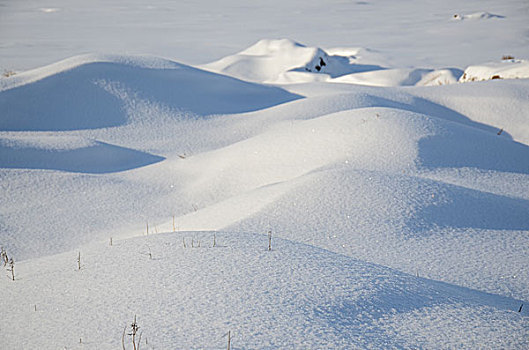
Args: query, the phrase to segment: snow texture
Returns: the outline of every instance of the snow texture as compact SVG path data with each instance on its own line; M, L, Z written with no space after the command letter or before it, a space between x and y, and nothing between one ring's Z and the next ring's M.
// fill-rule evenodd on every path
M202 232L181 232L113 242L113 246L97 244L81 252L81 270L77 265L77 251L20 263L17 272L22 277L15 283L3 278L0 283L3 293L0 306L13 320L25 319L25 326L12 328L6 322L1 325L4 347L39 348L84 348L113 349L121 347L122 332L136 315L142 337L141 349L165 348L218 349L226 346L228 330L231 336L231 346L236 349L311 348L415 348L442 345L448 348L502 347L521 348L528 346L527 311L518 314L519 301L419 278L307 245L274 238L272 251L267 251L267 235ZM125 335L126 347L132 348L130 336Z
M529 93L526 1L356 1L243 3L239 0L181 2L97 1L87 2L58 0L50 3L0 1L0 166L0 244L15 266L4 265L0 303L4 322L0 323L0 349L120 349L124 328L126 348L131 349L130 325L136 315L140 328L142 349L226 349L229 331L232 349L523 349L529 347Z

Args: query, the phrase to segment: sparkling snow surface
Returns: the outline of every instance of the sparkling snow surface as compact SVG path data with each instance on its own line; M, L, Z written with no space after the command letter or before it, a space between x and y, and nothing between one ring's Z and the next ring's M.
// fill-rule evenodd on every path
M0 246L15 260L15 282L6 264L0 283L0 349L120 349L124 327L126 349L131 349L130 325L136 314L141 334L141 349L226 349L230 331L232 349L520 349L529 348L529 82L527 78L529 6L526 1L355 1L269 1L265 4L232 0L224 2L54 1L0 1ZM272 231L272 250L268 252L268 231Z

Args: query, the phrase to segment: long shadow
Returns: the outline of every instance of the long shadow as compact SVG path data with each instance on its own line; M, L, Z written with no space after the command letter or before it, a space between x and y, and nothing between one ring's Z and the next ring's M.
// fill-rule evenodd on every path
M474 121L455 111L422 98L412 97L408 103L377 97L375 101L377 106L404 110L423 114L455 123L454 127L446 128L446 132L419 140L419 152L418 159L421 166L428 168L457 167L469 167L478 169L529 174L529 146L514 141L509 133L503 132L499 135L496 127Z
M27 147L10 147L0 144L0 168L39 169L59 170L73 172L99 174L116 172L128 170L159 162L166 158L101 142L97 142L92 146L85 147L69 150L57 150L53 151Z
M484 135L474 130L452 128L444 134L439 134L419 140L419 153L418 157L420 165L427 168L460 168L467 167L485 170L491 170L505 172L510 172L524 174L529 174L529 146L505 139L494 134Z
M311 307L307 305L307 309L311 309L316 319L328 324L334 330L353 340L368 341L371 347L374 343L379 348L395 341L384 330L378 321L390 315L414 314L415 311L437 307L444 308L468 306L473 307L489 306L498 310L508 310L516 312L524 301L470 289L443 282L419 278L397 272L387 268L387 275L383 273L379 276L373 275L359 276L358 283L352 286L350 296L339 296L325 303ZM385 272L378 268L372 272ZM523 311L522 315L528 315L529 311ZM350 271L355 271L355 267L351 266ZM373 264L365 264L375 268ZM426 310L424 316L429 315Z
M424 206L406 221L406 227L410 235L440 234L436 229L445 227L460 228L470 228L492 230L505 230L524 231L529 230L529 200L508 197L475 190L453 185L445 184L437 196L442 198L441 203Z

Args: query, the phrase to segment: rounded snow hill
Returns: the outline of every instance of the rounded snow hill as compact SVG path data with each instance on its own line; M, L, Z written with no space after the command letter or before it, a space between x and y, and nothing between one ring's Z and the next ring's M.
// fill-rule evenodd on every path
M217 61L201 66L202 68L249 81L265 83L295 83L323 81L346 74L383 69L379 65L360 64L356 62L356 57L351 53L359 51L346 49L334 50L335 54L329 54L320 48L307 46L288 39L263 39L252 46L236 54L225 57Z
M15 281L0 279L0 306L10 321L1 325L0 347L4 348L75 349L79 348L115 349L121 347L122 340L131 349L130 325L136 316L142 349L218 349L226 346L229 332L233 349L278 349L437 348L490 348L519 349L529 346L528 309L524 307L519 311L522 301L489 294L417 277L310 246L272 237L270 252L266 235L219 232L182 232L115 241L112 245L101 243L63 254L25 261L15 265Z
M89 55L76 57L45 67L0 80L0 108L3 114L0 120L0 131L57 131L102 128L123 125L131 120L126 110L134 108L136 103L147 100L151 104L158 104L170 109L201 116L216 114L240 113L264 108L301 98L276 87L258 85L194 68L164 59L141 56L99 56Z
M431 88L423 88L415 87L407 91L434 104L445 107L445 111L451 111L482 125L487 125L490 131L495 130L496 136L505 137L507 133L515 141L529 145L529 125L528 121L529 115L529 79L500 79L492 81L475 82L470 84L456 84ZM454 117L452 121L458 121ZM505 68L511 65L506 64Z
M379 55L369 50L360 48L338 48L325 50L315 47L308 47L288 39L263 39L252 46L238 53L200 67L205 69L249 81L273 84L294 84L314 82L327 82L379 86L437 85L456 83L462 72L455 68L438 70L430 69L388 69L379 65L380 59Z

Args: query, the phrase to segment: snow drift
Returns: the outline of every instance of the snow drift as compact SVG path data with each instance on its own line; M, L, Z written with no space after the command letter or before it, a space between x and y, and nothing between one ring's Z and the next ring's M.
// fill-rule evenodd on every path
M329 49L328 52L316 47L308 47L288 39L262 40L250 47L236 54L202 66L202 68L253 82L283 84L314 82L323 81L378 86L442 85L456 83L461 73L458 69L401 69L397 68L389 69L378 64L380 60L377 54L362 48L343 48Z
M5 323L0 326L4 336L1 341L5 347L44 348L65 347L96 347L100 349L114 349L121 346L122 332L136 315L142 336L141 348L191 348L212 349L224 347L230 330L232 348L331 348L336 349L365 348L405 348L428 347L442 344L448 347L468 348L501 346L511 348L527 346L528 329L524 325L528 312L517 313L521 301L478 292L420 278L299 243L273 238L272 250L268 252L266 235L238 234L227 232L182 232L114 242L112 246L100 244L81 250L81 270L76 270L77 251L17 264L19 280L14 283L4 278L0 282L3 294L0 304L11 320L9 332ZM130 336L125 335L125 344L131 348Z
M214 114L239 113L260 109L295 99L300 97L275 87L258 85L211 73L166 60L146 57L118 57L81 56L54 65L1 80L0 97L0 107L4 112L0 124L0 130L19 131L23 130L40 131L91 129L118 126L130 122L126 108L134 108L135 100L144 100L186 113L202 116Z
M460 71L387 68L359 60L368 50L321 50L286 41L266 40L210 69L247 79L293 82L279 87L248 82L158 58L83 56L1 80L0 102L8 113L0 122L0 174L5 201L0 202L2 244L17 261L17 280L0 282L6 296L1 307L14 316L15 330L1 344L48 347L69 346L78 343L114 349L131 315L138 314L151 346L177 348L215 348L228 329L242 348L301 348L432 347L443 343L453 347L488 347L500 343L508 348L525 347L526 310L517 311L527 295L527 274L529 195L529 130L527 126L527 79L438 86L456 79ZM273 231L273 251L267 253L258 234ZM43 327L52 336L43 341L38 333L26 333L27 323ZM82 269L65 268L81 251ZM77 327L80 317L90 318L89 326ZM14 299L34 308L21 309ZM461 337L453 337L454 329L462 330ZM507 338L512 331L523 336ZM170 231L170 235L150 235Z

